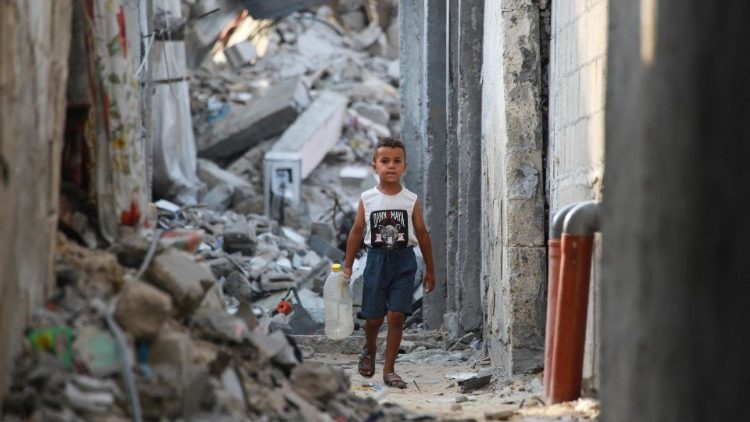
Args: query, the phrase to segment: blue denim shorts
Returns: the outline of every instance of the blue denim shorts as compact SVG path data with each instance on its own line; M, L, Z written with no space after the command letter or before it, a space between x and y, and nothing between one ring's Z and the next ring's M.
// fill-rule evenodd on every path
M364 273L362 308L361 314L364 319L378 319L384 317L388 311L398 311L410 316L412 312L412 300L416 273L418 268L413 247L389 250L369 248Z

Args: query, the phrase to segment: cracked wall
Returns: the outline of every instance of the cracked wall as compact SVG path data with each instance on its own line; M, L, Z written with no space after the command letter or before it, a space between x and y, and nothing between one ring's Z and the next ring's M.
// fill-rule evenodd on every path
M482 107L483 111L482 130L482 291L485 310L484 333L489 354L494 364L503 368L508 373L525 372L540 368L543 362L546 253L545 248L545 219L543 151L543 116L541 108L541 71L539 23L539 4L534 1L493 0L485 2Z

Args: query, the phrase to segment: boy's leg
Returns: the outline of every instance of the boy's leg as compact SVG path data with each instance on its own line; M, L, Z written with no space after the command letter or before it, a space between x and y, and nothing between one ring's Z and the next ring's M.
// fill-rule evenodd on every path
M395 363L398 353L402 336L405 318L405 314L401 312L389 310L387 314L387 322L388 326L385 359L383 370L383 374L386 375L395 372Z
M379 330L384 320L383 317L379 319L367 319L365 323L365 351L369 353L376 353L376 343Z

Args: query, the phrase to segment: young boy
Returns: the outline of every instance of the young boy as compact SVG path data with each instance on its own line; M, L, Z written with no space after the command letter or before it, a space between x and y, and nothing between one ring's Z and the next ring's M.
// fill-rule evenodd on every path
M348 238L343 272L347 277L351 277L353 261L364 237L368 252L364 276L362 316L366 320L365 327L366 342L359 360L358 370L363 377L370 378L375 372L376 337L386 315L388 326L385 359L383 370L383 380L386 385L398 388L406 388L406 384L396 372L394 367L401 340L405 317L411 313L414 280L417 268L413 247L418 245L425 260L424 291L429 294L434 288L435 282L430 238L424 223L417 195L401 186L401 177L407 167L405 147L401 141L383 137L376 146L372 164L379 177L379 185L361 194L355 221Z

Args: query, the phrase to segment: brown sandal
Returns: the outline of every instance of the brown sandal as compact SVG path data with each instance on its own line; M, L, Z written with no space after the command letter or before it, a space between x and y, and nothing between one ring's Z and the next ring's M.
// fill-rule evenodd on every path
M384 374L383 379L384 382L387 386L402 389L406 389L407 385L399 375L395 373L387 373L389 374Z
M372 378L375 372L375 352L369 353L364 347L360 355L358 366L358 371L360 375L366 378Z

